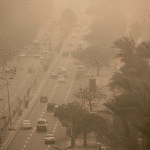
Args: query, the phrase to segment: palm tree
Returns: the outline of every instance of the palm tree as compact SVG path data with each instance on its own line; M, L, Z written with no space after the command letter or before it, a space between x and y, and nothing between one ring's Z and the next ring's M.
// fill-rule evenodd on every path
M148 42L143 42L136 47L135 48L135 43L131 36L129 39L128 37L124 37L120 39L115 41L113 47L119 49L120 51L117 56L117 57L121 57L121 61L122 61L126 64L120 68L119 72L116 72L113 76L109 85L110 89L115 89L117 88L122 89L123 93L120 95L115 97L115 100L111 101L108 103L106 103L106 107L112 110L120 119L123 125L124 130L128 145L128 149L138 149L138 145L137 145L133 135L132 134L133 131L130 130L130 128L137 129L138 131L142 130L143 132L148 129L142 124L143 120L143 114L149 103L150 94L149 96L150 89L150 85L149 78L150 69L148 60L150 57L149 49L150 47L150 43ZM135 143L134 144L130 143L130 140Z

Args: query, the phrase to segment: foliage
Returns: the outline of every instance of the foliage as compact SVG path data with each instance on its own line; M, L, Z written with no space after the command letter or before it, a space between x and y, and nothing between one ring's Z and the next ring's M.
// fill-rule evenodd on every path
M105 106L113 112L119 118L122 123L125 137L126 148L129 149L140 149L139 143L138 145L137 143L137 138L140 131L142 134L142 140L143 138L142 145L143 149L149 148L148 147L150 142L149 134L148 129L149 131L149 116L145 115L147 113L148 115L150 101L149 100L150 96L149 91L150 93L149 71L150 73L149 63L148 58L149 60L149 42L144 41L140 44L136 46L134 41L132 37L124 37L117 40L114 43L114 48L116 48L120 50L120 51L117 56L121 58L121 60L126 64L123 66L121 66L120 70L114 74L109 85L110 89L116 89L118 88L123 90L122 94L117 96L111 101L106 103Z
M73 132L75 135L76 136L83 134L84 130L85 129L87 133L95 131L94 132L100 131L103 132L105 131L107 127L106 122L104 118L96 114L91 113L86 110L82 109L77 103L69 103L68 105L64 105L64 104L60 106L56 109L54 113L54 117L58 118L62 124L63 126L67 128L69 132L67 132L69 135L70 129L70 119L73 126Z
M97 75L99 75L99 70L101 67L105 67L109 66L111 60L110 57L108 49L104 48L102 48L98 45L94 46L90 46L84 49L82 48L76 50L71 53L72 57L78 60L84 64L86 66L93 68L97 68Z
M63 10L62 15L61 13L62 22L66 23L64 24L66 25L70 28L71 28L76 24L77 20L77 16L75 12L70 8L66 8L68 9Z
M129 32L130 34L134 39L137 44L139 38L141 37L142 33L141 32L141 28L139 24L139 22L136 22L130 26L130 31Z

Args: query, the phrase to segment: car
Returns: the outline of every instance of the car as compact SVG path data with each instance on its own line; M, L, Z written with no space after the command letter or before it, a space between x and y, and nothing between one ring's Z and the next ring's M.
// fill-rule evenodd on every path
M54 71L51 75L52 78L57 78L58 77L57 73L54 73Z
M74 42L72 40L70 43L69 41L69 46L73 46Z
M45 144L51 143L55 143L55 136L52 134L46 134L45 137Z
M44 95L42 95L40 99L40 102L48 102L48 97Z
M55 110L55 103L49 102L47 104L47 111L52 112L56 111Z
M34 71L32 66L29 66L28 71L28 73L33 73Z
M81 62L79 60L75 60L75 65L81 65Z
M78 46L82 46L83 45L83 41L80 41L78 44Z
M68 57L69 56L69 52L68 51L64 51L62 55L65 57Z
M65 77L63 75L59 75L58 82L60 83L64 83L65 81Z
M67 77L67 73L66 69L62 69L61 74L63 75L61 76Z
M25 58L26 57L26 53L22 53L18 55L20 56L18 57Z
M31 129L32 128L32 124L31 124L30 120L24 120L22 123L21 129Z
M72 35L73 38L76 38L77 36L76 32L75 34L74 32Z
M47 131L47 123L46 119L39 119L37 122L37 123L36 127L37 131Z
M59 70L61 70L66 69L64 67L60 67Z
M34 55L34 58L40 58L40 54L38 53Z

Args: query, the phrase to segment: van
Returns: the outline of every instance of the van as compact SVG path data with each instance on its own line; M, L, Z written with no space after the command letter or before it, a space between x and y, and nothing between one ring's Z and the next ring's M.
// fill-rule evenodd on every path
M50 101L47 105L47 111L52 112L56 111L55 110L55 103L50 103Z
M47 123L46 119L39 119L37 122L37 127L36 125L37 131L46 131L47 129Z

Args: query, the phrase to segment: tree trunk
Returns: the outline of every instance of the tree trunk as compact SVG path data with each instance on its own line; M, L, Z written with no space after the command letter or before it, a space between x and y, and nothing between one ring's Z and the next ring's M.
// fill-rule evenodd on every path
M3 66L3 73L4 71L4 64Z
M129 150L133 150L132 147L131 137L129 127L128 122L126 117L124 117L121 119L122 121L123 126L126 139L127 145L127 149Z
M97 70L97 76L99 76L100 69L98 65Z
M84 146L86 147L87 146L86 135L87 134L85 128L84 131Z
M89 100L90 111L92 111L92 107L91 98L87 99Z

